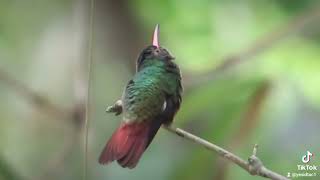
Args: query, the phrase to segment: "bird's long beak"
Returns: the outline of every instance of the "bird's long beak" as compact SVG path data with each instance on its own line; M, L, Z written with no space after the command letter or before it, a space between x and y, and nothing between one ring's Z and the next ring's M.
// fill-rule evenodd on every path
M158 49L159 47L159 38L158 40L159 34L159 24L157 24L155 28L153 36L152 45L157 47Z

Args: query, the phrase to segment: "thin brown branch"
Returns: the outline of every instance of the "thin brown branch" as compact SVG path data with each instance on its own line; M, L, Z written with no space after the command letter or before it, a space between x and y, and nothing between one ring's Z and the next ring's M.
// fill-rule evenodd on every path
M76 29L74 35L75 45L71 52L73 52L74 66L74 100L73 107L69 108L65 107L61 107L55 104L47 97L39 95L40 93L33 90L4 71L0 69L0 80L12 90L22 97L30 102L33 106L41 111L41 112L46 113L63 121L72 123L71 129L68 127L68 134L61 146L61 149L51 155L48 160L43 172L38 176L33 179L52 179L52 176L57 174L57 172L64 168L64 166L66 159L73 151L75 147L79 142L81 135L81 131L85 122L87 97L88 81L86 74L87 74L86 59L82 58L84 55L80 53L83 52L86 47L85 33L84 28L86 25L83 21L85 15L84 13L86 1L76 1L74 20L74 29Z
M185 84L186 88L196 87L200 84L214 79L223 72L233 67L238 64L252 59L263 52L264 52L271 48L286 38L304 29L307 25L311 25L320 20L320 5L316 5L313 9L307 9L298 16L294 18L286 24L277 28L273 31L264 35L247 48L237 53L225 56L221 61L222 63L215 68L211 71L198 75L189 75L189 77L187 72L185 77L187 84Z
M263 105L271 88L271 84L272 83L267 80L260 85L250 98L248 102L248 104L239 122L239 126L235 132L231 135L230 141L226 143L228 148L235 149L237 149L244 141L254 130L258 123L259 117L260 116ZM229 164L221 158L218 158L216 164L216 173L213 179L216 179L223 180L227 178L227 173L229 168Z
M1 81L7 85L10 89L14 91L18 94L23 97L31 103L31 104L47 113L55 117L57 117L57 119L69 119L70 117L70 113L69 111L62 108L61 108L50 101L47 97L38 94L41 94L31 89L27 86L21 82L17 80L11 76L6 72L4 70L0 69L0 81Z
M62 108L57 105L53 103L49 99L44 96L39 95L39 93L31 89L19 81L15 79L9 75L4 71L0 69L0 81L4 82L10 89L14 91L19 95L27 100L36 108L57 118L66 122L72 122L72 132L67 137L62 145L60 150L52 155L52 156L48 158L48 163L43 173L39 176L32 179L48 179L60 169L64 163L66 158L71 154L75 144L78 142L77 137L80 135L79 130L81 126L76 126L80 122L84 122L84 114L85 110L84 106L79 103L75 103L74 107L71 109L66 108Z
M289 180L289 179L275 172L270 170L265 167L260 159L256 156L257 154L257 145L254 146L253 152L251 156L249 157L248 161L246 161L242 159L238 156L212 143L190 133L179 128L176 128L172 126L162 126L162 127L170 132L175 134L183 138L193 142L211 151L218 153L218 155L225 159L226 159L236 164L248 172L252 175L255 175L275 180ZM117 114L122 111L122 105L121 100L119 100L113 105L108 107L107 110L108 113L113 113Z
M237 130L232 136L230 144L230 147L235 148L237 148L244 140L245 139L250 136L250 134L256 127L258 123L259 117L261 113L265 100L266 100L272 86L270 81L266 80L258 87L249 99L249 100L242 116L239 121L239 127L237 127Z
M88 45L88 56L86 60L87 64L87 73L86 88L87 92L85 97L82 102L85 102L84 131L84 169L83 173L84 172L83 176L84 180L87 180L88 176L88 160L89 162L88 156L89 148L88 150L89 134L89 122L90 102L91 79L92 73L93 58L94 40L94 34L95 6L95 0L91 0L90 4L90 8L89 15L90 16L88 30L89 28Z
M85 52L87 48L87 43L88 39L92 39L92 37L87 37L86 27L88 27L88 23L86 23L87 16L92 12L87 11L88 2L84 0L74 1L73 27L74 29L74 43L75 45L72 50L73 64L73 85L74 99L73 108L71 114L71 118L73 122L72 130L66 139L60 151L49 160L48 166L42 179L47 179L49 178L63 168L65 168L65 160L73 151L80 141L81 135L84 134L85 143L87 143L87 136L88 138L87 129L87 111L88 107L87 107L89 99L88 98L88 91L90 82L88 76L88 71L91 67L87 67L87 61ZM85 171L84 177L86 177L87 165L87 145L85 145L84 156L84 173ZM91 52L92 44L90 43L89 48ZM93 21L91 16L90 23ZM90 24L90 28L94 25Z
M164 128L170 132L175 134L183 138L193 142L211 151L218 153L219 156L232 162L240 167L245 170L252 175L260 176L274 180L289 180L289 179L265 167L262 162L257 156L257 145L255 145L253 151L252 155L248 158L248 161L246 161L234 154L212 143L190 133L179 128L175 128L171 126L163 126L163 128Z

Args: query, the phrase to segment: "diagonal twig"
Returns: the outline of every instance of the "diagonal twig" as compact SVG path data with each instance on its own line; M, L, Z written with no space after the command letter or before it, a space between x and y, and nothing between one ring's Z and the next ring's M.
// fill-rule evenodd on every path
M226 159L236 164L248 172L252 175L255 175L268 178L274 180L289 180L289 179L275 172L270 170L265 167L260 159L256 156L257 152L257 145L254 146L253 152L251 156L249 157L248 161L246 161L242 159L238 156L226 150L221 147L203 139L186 131L179 128L176 128L172 126L162 126L162 127L170 132L175 134L183 138L193 142L211 151L218 153L218 155L225 159ZM122 111L122 105L121 100L119 100L113 105L108 107L107 110L108 113L114 113L116 114Z
M227 142L227 147L231 148L232 149L237 149L243 142L254 130L258 123L262 108L266 100L272 86L272 83L268 80L266 80L258 87L250 98L243 114L240 118L240 121L239 126L236 131L232 134L229 142ZM221 158L218 158L216 164L216 173L213 179L216 179L223 180L227 178L226 174L228 170L229 164Z
M183 138L193 142L211 151L217 152L219 156L232 162L240 167L245 170L252 175L260 176L274 180L289 180L289 179L265 167L262 162L257 156L257 150L258 146L256 144L254 147L252 155L249 158L247 162L236 155L212 143L181 129L170 126L163 126L163 129L164 128L170 132L175 134Z
M4 83L12 90L23 97L36 107L43 110L47 113L55 117L57 117L57 119L70 119L70 111L63 108L61 108L57 105L51 102L48 98L33 90L21 82L11 76L6 72L2 69L0 67L0 80Z

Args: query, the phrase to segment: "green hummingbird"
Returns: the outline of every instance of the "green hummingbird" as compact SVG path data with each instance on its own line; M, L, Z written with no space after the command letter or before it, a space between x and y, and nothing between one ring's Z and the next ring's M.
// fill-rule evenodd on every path
M144 152L150 144L162 124L166 125L170 125L173 120L175 115L179 109L182 100L181 96L183 89L181 83L181 73L179 67L174 61L174 57L164 48L159 45L158 37L159 31L159 26L157 25L154 31L153 38L153 43L141 52L137 60L136 67L136 72L133 78L127 84L124 90L121 100L119 100L112 106L107 108L107 112L115 112L116 115L123 114L123 119L118 129L113 134L107 143L102 152L99 159L99 164L107 164L113 161L117 161L122 167L131 169L135 167Z

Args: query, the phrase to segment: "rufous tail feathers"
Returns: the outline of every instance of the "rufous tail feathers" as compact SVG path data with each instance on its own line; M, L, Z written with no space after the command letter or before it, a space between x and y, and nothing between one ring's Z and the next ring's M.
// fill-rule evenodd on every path
M135 167L145 150L151 142L161 125L161 122L157 121L144 121L146 122L132 123L130 124L126 123L122 123L119 128L115 131L104 148L101 154L99 159L99 163L103 164L107 164L111 162L116 160L123 168L127 167L131 169Z

